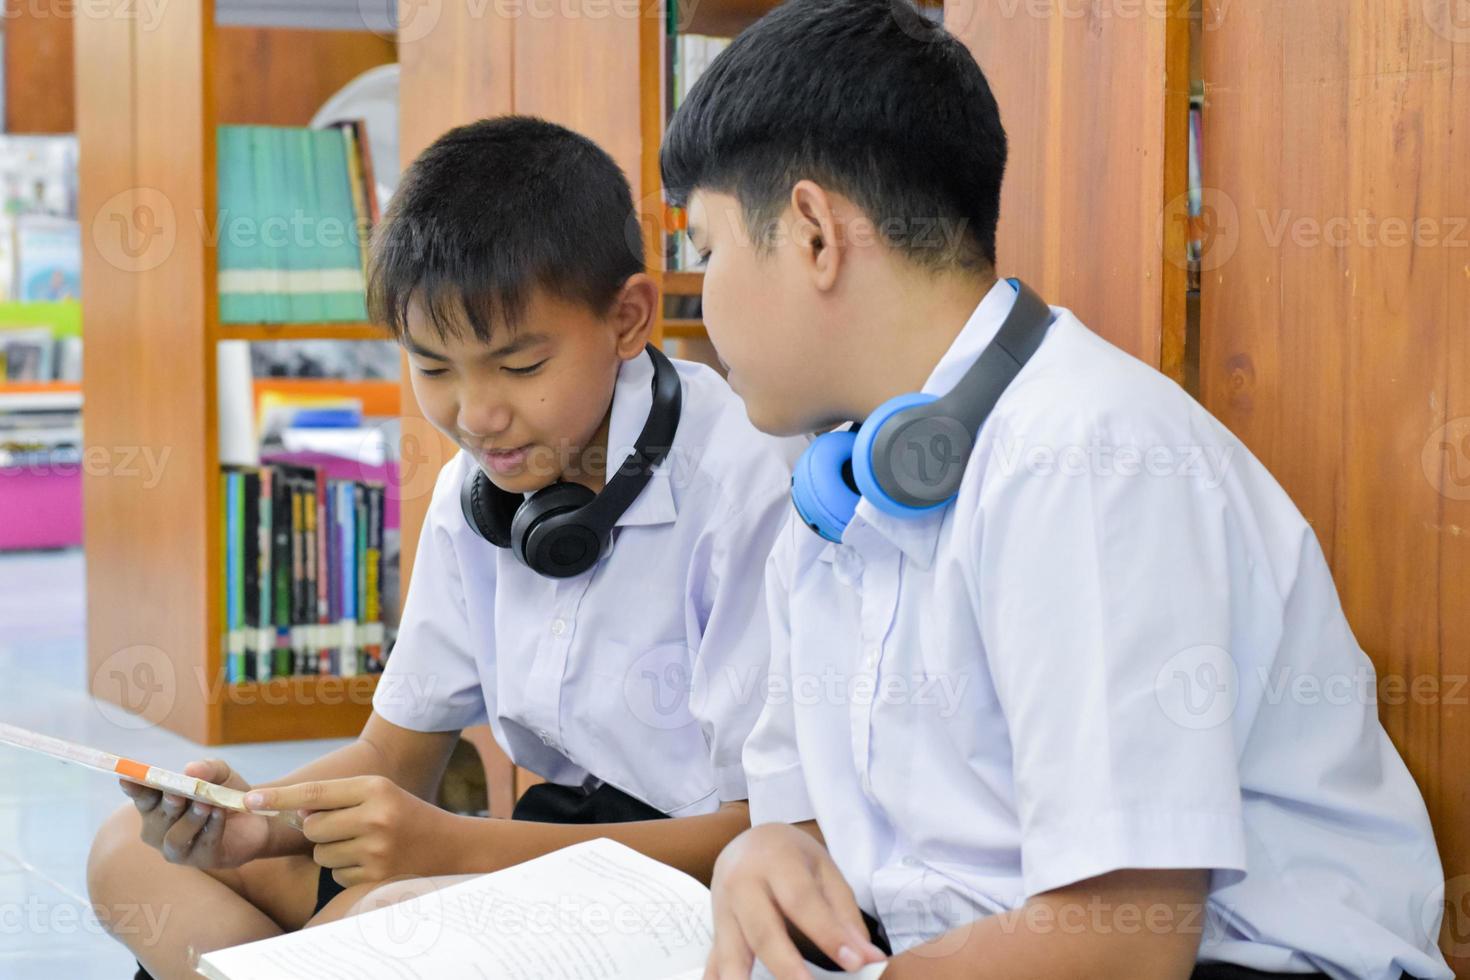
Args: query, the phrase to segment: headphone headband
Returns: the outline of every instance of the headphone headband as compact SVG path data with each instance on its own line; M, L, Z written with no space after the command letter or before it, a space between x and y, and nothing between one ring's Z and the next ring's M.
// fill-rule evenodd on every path
M925 509L947 502L957 491L978 432L1005 390L1039 346L1053 318L1049 307L1026 284L1010 279L1017 289L1015 303L994 338L951 390L937 399L914 395L912 404L900 406L871 434L872 475L882 492L902 507Z

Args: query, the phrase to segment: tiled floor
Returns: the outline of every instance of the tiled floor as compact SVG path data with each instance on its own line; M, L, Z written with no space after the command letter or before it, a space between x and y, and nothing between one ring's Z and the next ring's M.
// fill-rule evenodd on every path
M44 980L133 977L134 962L122 946L103 932L90 908L85 886L85 861L95 829L125 799L112 778L0 745L0 976L8 980ZM111 723L86 691L84 564L80 552L0 555L0 720L175 769L196 758L220 757L252 779L277 777L344 743L325 741L203 748L160 728L127 729Z

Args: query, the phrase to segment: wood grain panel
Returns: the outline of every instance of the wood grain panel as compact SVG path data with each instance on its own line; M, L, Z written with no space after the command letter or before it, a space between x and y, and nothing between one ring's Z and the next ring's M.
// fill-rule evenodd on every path
M1112 4L1033 3L1010 0L948 0L945 24L970 47L994 91L1009 138L1009 161L1003 191L997 248L1000 273L1025 278L1051 303L1069 307L1095 331L1134 355L1182 380L1186 276L1182 222L1164 220L1170 202L1179 203L1186 189L1188 38L1187 4L1176 2Z
M219 27L215 32L215 67L211 76L219 124L306 125L327 98L364 71L396 60L394 42L365 31L333 31L240 27Z
M214 468L213 348L205 340L205 251L192 219L206 207L204 175L213 162L204 104L204 4L172 4L148 30L131 18L76 18L80 203L84 247L83 316L86 323L84 436L87 451L118 462L104 471L88 468L84 481L88 604L88 655L92 693L141 711L144 718L200 741L213 740L206 688L200 681L219 667L218 639L210 628L214 596L208 516L217 478ZM126 461L146 454L162 464L156 475Z
M47 134L70 133L76 130L74 98L75 90L73 47L74 0L4 0L4 132L14 134Z
M1470 734L1465 682L1470 672L1470 351L1470 190L1463 169L1470 145L1470 29L1451 20L1451 5L1405 1L1347 5L1321 0L1265 7L1207 0L1202 56L1206 87L1203 133L1209 247L1202 262L1202 399L1274 472L1311 523L1329 559L1348 618L1380 675L1379 713L1426 795L1449 885L1450 906L1444 945L1460 975L1469 973L1470 908L1462 902L1470 888L1470 774L1463 765Z

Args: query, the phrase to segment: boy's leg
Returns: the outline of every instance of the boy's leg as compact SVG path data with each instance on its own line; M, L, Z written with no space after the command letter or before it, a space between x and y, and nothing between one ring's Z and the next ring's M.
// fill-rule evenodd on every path
M125 944L156 980L197 977L191 966L191 952L198 954L299 929L312 915L316 899L319 869L309 857L299 856L258 860L234 870L208 871L171 864L156 850L140 840L141 817L132 804L125 804L104 823L93 843L88 865L88 888L99 917L115 937Z
M431 892L475 878L480 875L452 875L453 876L417 877L410 876L388 881L355 886L345 890L325 906L307 925L311 927L416 899Z

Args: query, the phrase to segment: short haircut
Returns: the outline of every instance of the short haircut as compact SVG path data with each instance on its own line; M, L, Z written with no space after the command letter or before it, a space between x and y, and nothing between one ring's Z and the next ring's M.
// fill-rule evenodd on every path
M467 322L475 337L486 342L497 327L515 329L536 289L605 312L627 279L645 269L628 180L610 156L589 139L553 123L523 115L484 119L448 131L427 148L405 172L373 241L368 278L369 318L404 338L409 301L417 299L442 339Z
M734 195L757 245L766 244L796 182L807 177L852 199L880 229L898 229L884 239L921 266L995 266L995 237L1007 144L995 99L979 66L964 44L903 0L789 0L750 27L710 64L672 120L661 153L662 178L671 201L682 206L696 188ZM924 229L951 228L942 248Z

